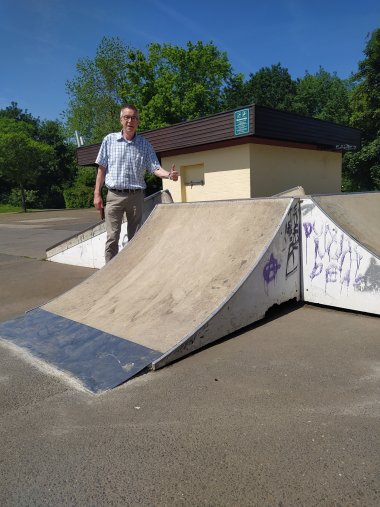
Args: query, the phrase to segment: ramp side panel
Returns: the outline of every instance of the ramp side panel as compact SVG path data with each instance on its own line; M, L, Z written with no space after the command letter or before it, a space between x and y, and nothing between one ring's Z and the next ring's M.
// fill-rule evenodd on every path
M106 229L105 222L103 221L72 237L49 248L46 252L47 260L60 263L100 269L105 266L105 257L104 253L106 238ZM170 192L166 190L155 193L149 196L144 199L143 222L146 220L157 204L168 204L173 202ZM127 222L124 217L119 242L119 250L122 250L128 242L127 227Z
M33 356L44 361L58 369L76 377L86 388L95 393L113 388L129 379L151 364L152 360L160 356L158 352L140 345L56 315L41 309L37 309L13 320L0 323L0 338L28 351Z
M293 299L299 300L301 295L300 283L301 271L300 242L300 224L299 205L298 201L292 201L279 223L278 228L269 244L264 248L255 265L242 283L237 287L217 310L192 334L187 337L152 364L154 369L160 368L235 331L262 319L269 308L276 304L280 304Z
M344 231L364 247L371 251L378 259L380 256L380 236L379 232L380 210L380 192L367 192L363 193L356 193L329 195L311 196L314 202Z
M318 207L312 199L304 199L301 205L302 223L302 243L303 297L305 301L340 308L380 315L380 259L361 245L340 227L323 211Z
M104 254L106 238L105 223L102 232L96 235L89 235L89 237L81 242L76 243L57 253L51 256L48 260L55 262L72 265L101 269L105 264L105 254ZM125 246L128 241L127 230L127 222L122 222L119 244L119 251Z
M47 260L52 260L55 256L63 251L70 249L87 240L93 237L95 237L101 234L105 231L105 224L102 220L96 224L87 228L79 233L75 234L68 238L50 247L46 250L46 254Z

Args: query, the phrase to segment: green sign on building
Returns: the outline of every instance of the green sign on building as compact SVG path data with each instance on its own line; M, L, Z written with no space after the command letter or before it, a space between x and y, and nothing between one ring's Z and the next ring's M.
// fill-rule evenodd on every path
M250 113L249 108L245 108L234 112L234 135L236 136L245 134L249 134L250 128Z

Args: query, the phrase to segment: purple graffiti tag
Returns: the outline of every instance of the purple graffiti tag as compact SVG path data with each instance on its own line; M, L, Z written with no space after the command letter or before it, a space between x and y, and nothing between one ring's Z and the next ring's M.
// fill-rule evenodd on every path
M265 284L266 292L268 288L269 283L275 281L277 274L278 270L282 267L281 266L275 257L271 253L269 261L265 264L263 271L263 276Z
M311 279L312 280L316 277L320 275L323 269L323 263L315 263L315 264L309 276Z
M341 294L342 292L343 286L345 285L347 290L347 292L350 284L350 269L347 269L343 276L342 275L341 284Z
M313 230L313 225L309 222L305 222L307 223L303 223L303 226L306 239L308 239L310 236Z
M325 255L325 251L322 251L321 248L319 237L315 237L314 239L315 249L315 262L318 256L320 258L318 259L323 259Z
M325 295L327 292L327 287L328 283L336 283L338 278L338 269L336 264L332 263L325 270Z
M310 222L305 222L304 224L303 222L303 227L306 240L305 243L306 265L307 264L308 254L308 240L313 230L313 224Z
M355 277L357 277L361 262L363 258L363 257L356 249L356 270Z
M332 228L327 224L325 225L324 240L324 245L325 253L327 252L330 262L332 258L337 259L340 255L339 251L340 247L339 243L337 239L337 233L336 229Z
M378 291L380 287L380 265L376 265L377 273L373 276L368 267L366 272L363 265L367 265L366 253L362 252L357 244L347 235L332 223L322 218L317 218L313 221L304 221L303 226L303 235L306 255L305 264L309 264L308 270L310 282L324 287L325 293L329 291L335 292L334 286L339 289L342 296L349 295L350 290L361 292ZM313 246L309 248L312 259L308 260L307 251L309 238L313 242ZM370 271L372 278L368 277ZM311 250L313 247L313 255Z
M309 275L312 281L315 277L319 276L322 271L323 267L323 263L319 262L317 262L318 256L321 257L319 254L319 237L315 237L314 240L314 265Z
M349 264L351 268L351 246L349 245L343 252L343 248L342 247L342 251L339 261L339 269L342 273L343 267L344 262L345 264L346 256L349 255Z

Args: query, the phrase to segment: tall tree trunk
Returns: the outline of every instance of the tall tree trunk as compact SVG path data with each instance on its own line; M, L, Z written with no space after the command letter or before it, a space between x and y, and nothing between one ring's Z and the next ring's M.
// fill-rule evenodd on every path
M27 212L26 204L26 200L25 191L22 185L21 188L21 196L22 206L23 212Z

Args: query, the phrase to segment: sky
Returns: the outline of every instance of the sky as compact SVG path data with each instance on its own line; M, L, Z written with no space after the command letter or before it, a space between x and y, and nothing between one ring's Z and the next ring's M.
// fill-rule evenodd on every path
M314 2L307 0L245 0L225 2L221 0L119 0L0 0L0 109L7 107L13 100L22 109L43 120L61 119L68 102L66 83L76 77L76 65L81 58L93 58L103 37L118 37L127 45L143 50L152 42L167 43L185 47L187 42L213 42L220 51L226 52L234 71L243 73L246 78L260 69L279 63L288 70L293 79L304 76L307 71L313 75L322 67L344 79L357 70L358 62L363 59L368 34L380 26L380 0L321 0Z

